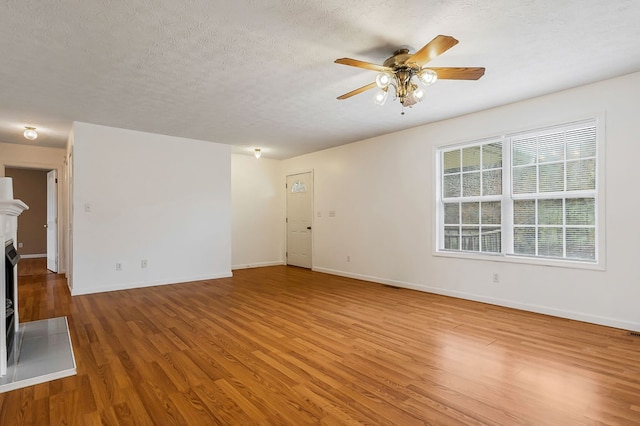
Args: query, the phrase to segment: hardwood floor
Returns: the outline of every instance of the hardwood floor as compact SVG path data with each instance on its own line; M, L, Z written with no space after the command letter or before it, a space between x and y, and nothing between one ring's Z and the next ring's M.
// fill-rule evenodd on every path
M602 424L640 424L640 338L628 336L626 331L322 274L291 267L272 267L234 271L233 278L73 297L69 295L64 278L57 274L25 275L20 282L21 321L67 315L78 368L78 375L0 395L0 424L75 424L198 425L221 424L401 424L521 424L544 425Z
M18 264L18 275L22 277L30 275L39 275L54 274L47 269L47 258L28 258L26 259L22 259Z

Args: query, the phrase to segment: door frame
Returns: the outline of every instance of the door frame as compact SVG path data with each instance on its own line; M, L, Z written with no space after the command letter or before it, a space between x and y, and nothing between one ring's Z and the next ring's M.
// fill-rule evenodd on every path
M5 176L5 168L23 168L46 171L55 170L58 178L57 197L57 208L58 222L57 237L58 273L66 273L65 264L66 266L66 254L65 250L66 244L65 231L68 225L66 219L64 205L66 194L66 184L63 180L63 174L65 166L64 164L19 161L12 160L8 162L0 164L0 168L2 172L2 176Z
M57 208L58 198L59 179L56 169L47 171L47 209L46 240L47 270L57 273L59 269L58 238L58 206ZM56 232L50 232L49 229L53 224L55 226L54 231ZM54 180L53 185L50 187L50 175ZM50 214L56 217L50 217Z
M285 224L284 229L284 253L282 253L284 260L284 264L288 266L288 259L287 255L288 249L288 226L287 222L288 214L288 204L287 197L288 193L287 182L287 178L291 176L302 174L310 173L313 184L313 192L311 198L311 224L312 228L311 237L311 270L314 270L315 232L315 183L315 178L314 169L308 169L306 170L291 172L286 172L284 179L285 196L284 199L285 203L284 220Z

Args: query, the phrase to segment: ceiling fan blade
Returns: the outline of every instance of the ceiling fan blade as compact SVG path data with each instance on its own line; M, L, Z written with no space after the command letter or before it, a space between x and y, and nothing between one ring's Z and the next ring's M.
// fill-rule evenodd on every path
M348 98L368 90L378 86L378 85L374 82L367 85L361 87L350 92L344 94L336 98L339 100L347 99Z
M483 76L485 72L485 68L481 67L428 67L437 73L438 79L468 80L477 80Z
M438 35L426 45L414 54L413 56L406 60L406 63L414 63L422 65L430 61L443 53L458 43L458 40L450 36Z
M362 61L349 58L341 58L334 61L335 63L347 65L367 69L382 72L389 72L393 69L384 66Z

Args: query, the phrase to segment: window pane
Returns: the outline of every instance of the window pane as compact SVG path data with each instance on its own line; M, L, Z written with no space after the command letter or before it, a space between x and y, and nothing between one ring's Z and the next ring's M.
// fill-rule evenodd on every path
M561 228L540 227L538 230L538 256L563 257L563 229Z
M472 171L480 169L480 154L481 146L475 146L473 147L465 148L462 150L463 166L463 171Z
M297 180L292 186L291 191L293 193L302 193L307 192L307 188L305 183L301 181Z
M459 215L460 211L460 207L459 203L444 203L444 224L460 224L460 217Z
M536 241L535 234L535 228L531 227L514 227L514 254L532 255L536 255L535 246Z
M479 246L479 227L462 227L462 240L461 238L462 245L461 249L467 251L479 251L480 247Z
M567 258L588 259L595 259L595 228L567 228L566 233Z
M595 125L587 128L572 130L566 132L566 143L567 159L575 159L591 157L596 157L596 130Z
M463 197L476 196L480 196L480 172L474 172L472 173L465 173L462 175L463 183Z
M540 136L538 150L538 162L541 163L565 160L564 159L564 142L563 133L556 133L552 134Z
M595 225L595 198L578 198L574 199L566 199L566 225Z
M485 169L502 168L502 143L493 143L491 144L487 144L482 146L482 151L483 157L482 156L483 167L481 168Z
M482 224L501 224L501 203L499 200L494 202L482 202L481 205L482 210L481 219Z
M456 173L460 172L460 150L456 150L452 151L444 152L443 159L443 166L444 174Z
M449 226L445 226L444 231L444 249L459 250L460 248L460 230L458 226L453 227Z
M569 162L567 164L567 190L571 191L574 190L591 190L595 189L596 175L596 164L595 159L590 159L586 160L582 160Z
M479 202L474 202L472 203L461 203L462 221L463 224L479 224Z
M482 251L484 252L501 253L501 229L498 227L482 227Z
M535 225L535 200L515 200L514 203L514 225Z
M502 194L502 170L500 169L494 170L486 171L482 173L482 188L483 195L498 195Z
M536 138L528 138L526 139L518 140L513 142L513 165L518 166L523 165L532 164L536 163L537 159L537 147Z
M553 164L544 164L539 166L539 179L540 181L539 192L557 192L564 191L564 163L555 163Z
M513 193L517 194L532 193L537 192L536 166L530 166L528 167L521 167L513 169Z
M563 199L554 199L550 200L538 200L538 224L543 225L563 225Z
M460 177L459 173L454 175L448 175L443 177L443 198L458 197L461 195L460 190Z

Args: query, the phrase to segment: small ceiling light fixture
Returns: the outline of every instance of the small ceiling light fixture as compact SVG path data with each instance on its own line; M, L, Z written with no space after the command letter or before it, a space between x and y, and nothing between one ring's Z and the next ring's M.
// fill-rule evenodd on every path
M261 157L262 153L260 148L255 148L254 151L254 155L256 159L259 159Z
M35 127L30 127L26 126L25 129L26 129L24 132L24 137L29 140L35 140L38 136L38 134Z

